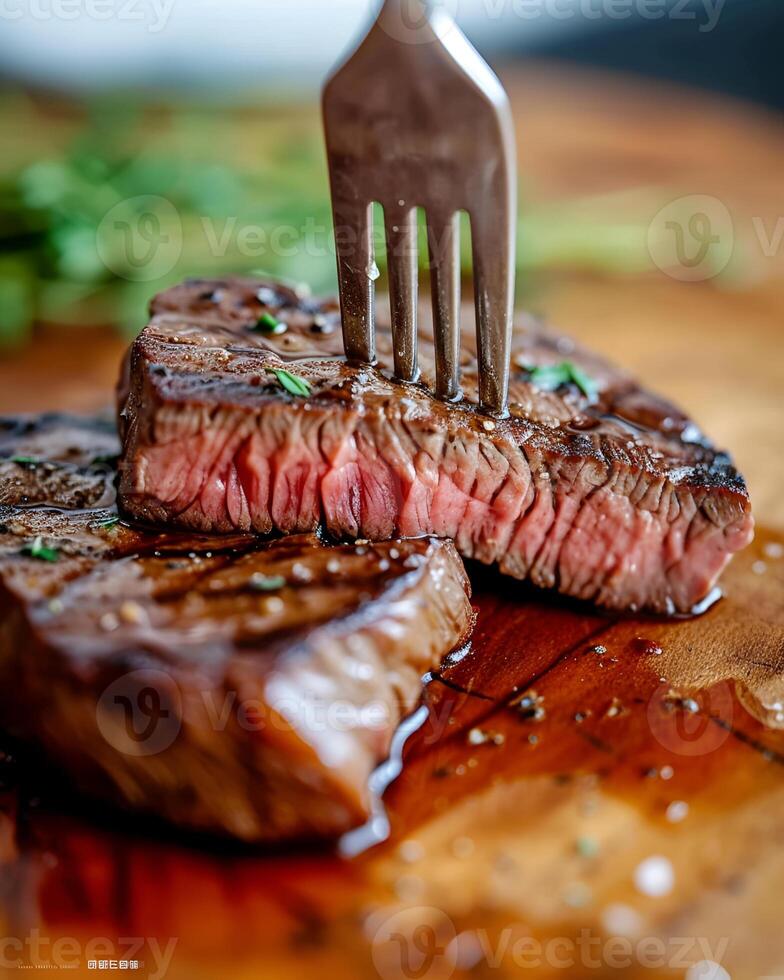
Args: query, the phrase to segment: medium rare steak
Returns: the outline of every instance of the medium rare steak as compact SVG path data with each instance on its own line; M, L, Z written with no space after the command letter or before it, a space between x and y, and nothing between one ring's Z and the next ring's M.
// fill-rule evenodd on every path
M462 403L446 405L432 398L432 343L425 336L421 359L425 385L403 385L391 379L391 332L379 328L377 367L350 367L343 358L337 305L310 300L274 282L193 280L160 294L152 303L152 320L133 345L120 396L124 445L120 488L121 506L134 517L205 531L305 532L324 526L334 538L385 538L431 534L453 539L462 555L498 565L504 573L610 607L686 613L708 594L730 556L751 541L753 525L746 486L726 455L716 451L685 414L600 358L524 316L516 322L509 419L495 421L477 412L477 369L473 336L464 336Z
M472 623L468 581L452 543L432 539L326 546L313 534L268 541L240 534L215 538L179 532L136 530L119 522L114 504L112 457L118 452L117 438L103 422L53 417L0 421L0 728L39 743L71 779L88 791L199 831L218 831L251 841L336 835L363 822L369 812L368 776L387 755L394 729L421 696L421 676L465 640Z

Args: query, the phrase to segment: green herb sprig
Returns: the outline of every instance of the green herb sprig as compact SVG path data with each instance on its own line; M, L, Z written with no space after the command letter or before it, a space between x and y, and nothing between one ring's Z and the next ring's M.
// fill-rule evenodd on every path
M307 397L311 394L312 390L311 386L307 380L291 373L284 369L279 369L267 368L267 372L273 374L281 386L292 395L300 397Z
M32 543L25 545L20 552L25 555L42 561L51 562L58 562L60 555L57 549L44 545L43 540L41 536L37 536Z
M11 457L10 456L10 461L19 465L34 466L38 464L39 460L33 457L20 455L16 455Z
M286 586L286 579L282 576L265 576L259 573L255 573L249 580L249 586L253 591L266 592L276 591Z
M588 398L592 400L596 398L599 390L597 382L584 372L580 367L569 361L565 361L558 364L524 367L530 382L543 390L556 390L560 385L573 384Z
M250 328L253 332L258 332L270 335L279 335L286 332L287 326L268 312L264 312L258 319L255 325Z

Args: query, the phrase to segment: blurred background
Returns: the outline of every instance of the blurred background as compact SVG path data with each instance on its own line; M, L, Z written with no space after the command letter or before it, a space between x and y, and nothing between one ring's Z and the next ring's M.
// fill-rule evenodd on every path
M309 282L316 291L334 288L329 211L317 107L319 86L330 67L356 42L377 6L370 0L5 0L0 7L0 351L25 345L37 324L81 326L112 324L129 334L143 323L148 295L187 274L258 269ZM670 199L696 188L677 185L654 158L635 173L617 174L615 181L595 181L589 158L567 160L570 174L554 188L552 170L538 166L543 145L535 130L537 115L546 104L554 130L566 122L543 79L569 78L567 66L590 66L651 77L651 90L674 80L777 107L784 98L776 53L784 36L784 10L776 0L441 0L515 91L521 151L520 293L525 300L535 292L538 274L565 267L623 277L653 268L647 229L659 202L651 187L666 182ZM756 273L740 255L726 264L723 252L713 272L735 280ZM527 68L528 91L514 88L518 70ZM584 92L584 80L575 76L573 106ZM587 134L571 131L576 153ZM672 94L672 114L677 118L680 101Z
M145 321L149 297L182 277L244 272L271 273L325 292L335 289L335 264L317 95L327 71L358 41L377 8L377 0L0 0L0 411L67 406L87 410L106 403L122 347ZM518 135L520 192L518 302L584 338L702 416L720 442L738 447L753 483L758 459L781 457L775 433L763 421L769 402L783 390L781 358L771 359L761 380L757 352L778 337L784 305L780 291L784 192L781 66L784 13L780 0L433 0L446 6L500 74L510 93ZM747 414L737 412L723 395L728 381L743 377L754 392ZM384 289L384 248L380 241L378 260Z

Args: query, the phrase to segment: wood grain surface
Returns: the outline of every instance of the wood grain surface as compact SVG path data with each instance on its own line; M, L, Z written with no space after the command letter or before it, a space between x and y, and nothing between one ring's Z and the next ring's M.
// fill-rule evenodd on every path
M14 963L72 963L71 976L89 976L88 959L140 959L138 975L186 980L318 976L343 980L529 976L722 979L784 976L781 885L784 869L784 504L781 497L784 286L754 232L754 217L773 230L784 196L784 126L777 118L692 93L543 66L507 76L517 116L522 171L534 201L609 194L607 208L616 213L618 191L643 188L648 221L671 200L690 195L712 196L726 204L751 270L741 280L686 283L658 271L619 278L564 271L535 283L534 305L555 323L624 363L651 385L683 404L715 440L731 449L750 484L761 533L724 576L726 598L699 619L675 623L611 618L535 594L492 574L472 569L479 620L470 652L434 677L426 691L427 716L405 744L403 773L384 794L392 837L351 860L326 852L250 853L134 826L133 820L48 798L41 771L16 772L23 789L6 794L0 816L0 934L25 944L4 946L0 976L20 976ZM122 344L109 333L48 332L20 356L0 363L0 411L95 408L107 404Z

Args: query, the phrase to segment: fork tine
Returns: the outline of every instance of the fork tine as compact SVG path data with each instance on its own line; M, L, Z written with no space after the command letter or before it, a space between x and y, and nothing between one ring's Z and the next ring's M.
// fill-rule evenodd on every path
M460 394L459 359L460 355L460 325L459 321L460 291L459 216L455 212L447 217L436 213L428 215L427 229L430 258L434 340L436 360L436 397L447 400L457 399Z
M487 220L487 213L471 215L474 291L475 295L477 342L479 369L479 398L481 407L497 415L506 415L509 383L508 370L510 356L514 294L514 234L513 209L507 208L504 213L495 215L497 224Z
M371 210L372 205L343 197L333 189L333 212L344 345L347 358L351 361L371 363L375 362L374 279L372 273L374 261L373 230Z
M385 208L385 218L392 326L395 375L402 380L411 382L416 381L419 373L417 351L417 307L418 285L417 242L417 221L416 210L412 208Z

